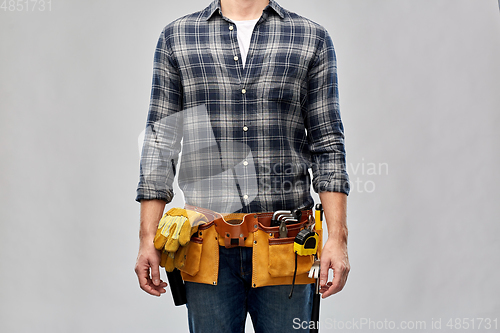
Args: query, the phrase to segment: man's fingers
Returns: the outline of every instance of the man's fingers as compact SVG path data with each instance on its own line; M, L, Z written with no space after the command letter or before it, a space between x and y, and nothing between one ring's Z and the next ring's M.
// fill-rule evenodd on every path
M147 281L145 285L142 287L141 285L141 289L150 294L156 296L160 296L161 294L166 292L166 290L164 288L168 285L164 282L162 282L157 286L154 285L151 279L147 279Z
M136 265L135 271L139 281L140 287L141 289L150 294L154 295L159 296L159 292L153 289L151 286L152 285L151 280L149 277L149 267L139 262Z
M136 274L138 278L141 289L150 294L156 296L160 296L161 294L166 292L164 288L167 286L167 283L161 281L160 277L159 268L159 264L155 261L159 261L156 255L149 259L147 259L147 256L139 255L136 265L135 270Z
M327 283L321 290L322 294L322 299L330 296L341 291L345 285L349 271L349 267L343 265L339 265L338 267L334 269L334 277L332 281Z
M155 286L159 286L161 279L160 281L159 263L153 264L152 262L151 267L151 275L152 281Z
M149 276L149 270L147 270L145 274L138 274L139 283L141 288L141 289L150 294L156 296L160 296L161 294L166 292L165 287L167 287L167 283L160 280L159 281L157 285L155 285Z
M147 292L147 286L148 278L142 274L136 271L138 277L140 288Z
M158 286L154 285L151 279L148 279L148 281L146 285L146 289L142 289L144 290L150 294L155 296L159 296L164 293L166 292L165 288L167 285L167 283L160 280L160 282Z
M330 266L330 262L326 261L328 260L322 260L324 261L320 261L320 288L322 288L327 284L328 280L328 273Z
M335 274L334 277L333 281L328 283L327 286L327 288L323 294L322 293L322 298L325 298L338 292L342 289L341 282L340 274Z
M326 261L321 263L320 284L320 291L322 294L322 298L328 297L342 290L346 282L348 273L349 273L349 268L348 264L341 262L334 265L330 266L331 263ZM328 273L331 268L333 271L333 277L332 281L328 282Z

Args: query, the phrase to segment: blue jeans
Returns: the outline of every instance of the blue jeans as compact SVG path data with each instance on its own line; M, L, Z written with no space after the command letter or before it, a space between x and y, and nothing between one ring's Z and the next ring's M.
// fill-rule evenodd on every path
M292 285L269 286L256 288L251 288L252 278L252 248L242 247L229 248L220 247L218 282L217 286L190 282L186 282L186 288L189 328L191 333L237 333L244 332L247 313L250 314L255 332L260 333L277 333L304 332L304 330L294 330L294 321L309 321L311 316L314 285L295 285L292 299L288 298Z

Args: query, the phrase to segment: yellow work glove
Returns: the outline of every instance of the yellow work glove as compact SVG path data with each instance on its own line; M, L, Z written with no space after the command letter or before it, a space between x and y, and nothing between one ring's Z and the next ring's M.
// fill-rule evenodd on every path
M160 266L165 267L167 272L171 272L175 267L182 268L185 263L185 256L188 244L192 235L197 232L199 225L207 222L206 218L203 214L190 210L179 208L172 208L163 216L159 223L155 238L154 243L156 249L162 251Z

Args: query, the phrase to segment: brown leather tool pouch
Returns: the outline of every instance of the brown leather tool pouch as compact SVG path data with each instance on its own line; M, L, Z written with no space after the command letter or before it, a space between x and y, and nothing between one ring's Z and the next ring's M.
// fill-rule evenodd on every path
M219 250L218 235L215 229L214 220L212 222L202 225L198 229L198 233L192 237L187 249L185 266L181 269L181 274L184 281L188 281L215 285L217 284L219 259Z
M269 227L272 213L244 214L233 214L223 215L204 209L190 206L185 208L198 211L206 215L210 222L199 227L197 234L193 235L187 249L185 266L181 270L182 278L186 281L216 285L218 280L219 256L219 246L231 247L244 246L253 248L252 275L252 288L274 285L292 284L295 265L295 254L293 248L295 236L308 224L314 222L311 211L305 211L300 223L287 225L288 233L286 238L279 238L279 227ZM296 284L306 284L315 283L314 279L308 278L308 273L314 261L313 255L297 257L297 269ZM319 253L322 243L322 230L320 230L318 252Z
M295 236L283 238L276 238L272 236L274 230L274 233L278 232L277 227L269 228L259 225L259 229L254 234L252 277L252 288L271 285L277 285L292 284L295 267L295 254L293 249ZM316 282L307 276L314 261L313 255L308 256L297 256L297 267L296 284L308 284ZM292 224L289 228L289 235L294 226ZM322 235L320 230L319 235L320 243L322 240ZM303 228L298 227L297 233Z

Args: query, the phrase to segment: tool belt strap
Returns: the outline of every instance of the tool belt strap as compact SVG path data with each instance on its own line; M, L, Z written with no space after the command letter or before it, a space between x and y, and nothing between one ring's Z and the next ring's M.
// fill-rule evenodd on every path
M240 246L241 247L252 247L252 237L249 237L250 234L255 232L259 229L267 233L273 238L273 242L279 243L279 227L271 227L271 222L274 212L246 213L238 213L222 214L203 208L194 206L186 205L186 209L194 210L203 214L207 217L209 223L199 229L207 227L213 223L219 236L219 244L228 248ZM299 222L294 224L287 225L288 233L287 237L295 237L301 229L314 221L312 210L303 210Z

